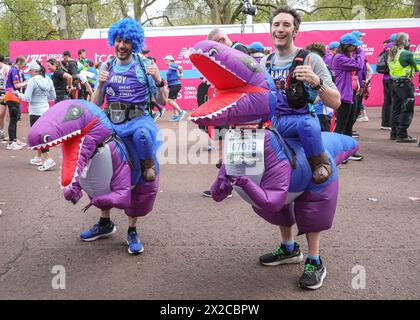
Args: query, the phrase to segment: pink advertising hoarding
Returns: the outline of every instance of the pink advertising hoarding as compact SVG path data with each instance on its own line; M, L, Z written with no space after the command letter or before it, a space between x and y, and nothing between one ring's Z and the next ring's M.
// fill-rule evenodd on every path
M167 66L162 58L169 54L175 58L175 62L184 68L184 77L178 102L182 109L192 109L196 107L196 91L200 82L199 75L192 65L188 57L189 48L202 39L206 39L206 35L182 36L154 37L146 38L146 46L150 51L149 56L155 57L159 68L164 76ZM62 51L69 50L73 58L77 58L77 49L84 48L87 52L87 57L95 62L101 61L105 62L108 56L113 54L113 48L108 46L106 39L86 39L82 40L23 41L10 42L10 55L13 61L19 55L25 55L29 61L35 59L41 61L44 66L48 59L53 58L61 60ZM396 28L394 29L358 29L366 34L363 47L365 51L368 62L375 68L377 55L382 51L383 40L388 39L391 33L404 32L409 33L413 51L420 43L420 28ZM333 30L331 31L308 31L300 32L296 40L296 44L301 47L312 42L322 42L326 44L337 40L349 30ZM372 88L370 96L366 102L367 106L381 106L383 101L382 75L375 74L372 81ZM247 44L256 41L262 42L265 47L272 49L271 39L268 33L256 33L252 34L231 34L232 40ZM418 89L418 76L415 81L416 93L416 104L420 104L420 93Z

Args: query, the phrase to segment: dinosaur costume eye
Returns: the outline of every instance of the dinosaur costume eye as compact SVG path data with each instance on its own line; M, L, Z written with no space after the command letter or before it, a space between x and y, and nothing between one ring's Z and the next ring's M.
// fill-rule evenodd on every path
M70 105L72 106L68 107L66 114L64 118L64 121L68 121L75 120L79 118L83 115L84 111L82 107L78 105Z
M247 68L253 72L260 72L261 70L260 64L254 59L250 57L246 57L248 58L240 58L240 60Z
M214 48L210 49L208 52L209 56L213 56L219 53L218 52L218 51Z

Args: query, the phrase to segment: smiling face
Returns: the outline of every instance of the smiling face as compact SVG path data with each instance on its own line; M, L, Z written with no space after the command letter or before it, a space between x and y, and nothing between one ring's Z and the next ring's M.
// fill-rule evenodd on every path
M131 41L129 40L120 39L116 38L114 42L115 54L118 59L124 62L124 61L128 61L131 57L133 50L133 46Z
M271 35L274 46L282 50L290 47L294 40L298 32L294 24L294 17L288 13L282 12L275 16L272 21L270 28Z
M251 57L239 51L213 41L205 40L196 44L190 53L190 59L192 63L198 70L216 89L216 97L212 98L197 109L191 116L191 120L200 125L229 125L245 123L256 123L267 120L270 116L269 95L269 91L268 86L265 80L265 73L259 64Z

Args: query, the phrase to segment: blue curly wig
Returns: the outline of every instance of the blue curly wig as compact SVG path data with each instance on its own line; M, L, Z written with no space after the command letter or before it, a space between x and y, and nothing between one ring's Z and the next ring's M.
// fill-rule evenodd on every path
M113 24L110 28L108 32L108 42L109 46L114 46L115 39L131 40L133 47L133 53L139 53L144 45L144 31L142 27L135 19L129 18L125 18Z

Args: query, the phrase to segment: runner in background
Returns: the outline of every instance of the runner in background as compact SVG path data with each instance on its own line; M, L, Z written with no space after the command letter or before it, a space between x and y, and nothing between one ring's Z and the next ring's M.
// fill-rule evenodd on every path
M69 92L72 92L73 88L73 80L72 76L63 69L58 61L54 59L49 59L47 62L47 68L52 74L51 78L53 82L56 94L55 103L65 100L69 99Z
M8 109L6 104L3 100L4 96L6 92L6 86L7 76L10 69L10 66L5 63L5 57L2 55L0 55L0 141L4 139L6 139L6 134L4 128L5 123L5 119L8 113Z
M12 66L8 74L6 85L6 93L3 99L6 103L8 107L9 115L9 125L8 129L9 139L6 149L11 150L19 150L26 146L26 143L22 143L17 137L17 124L20 118L20 98L11 92L22 91L22 89L26 88L27 84L24 80L23 75L21 71L25 68L26 64L26 58L23 56L18 56L16 59L16 63Z
M172 107L175 114L168 121L181 121L186 114L186 111L182 110L179 106L176 101L182 85L180 80L183 76L183 70L182 66L178 66L175 62L173 56L167 55L163 59L168 66L168 70L166 74L167 85L169 89L168 104Z

